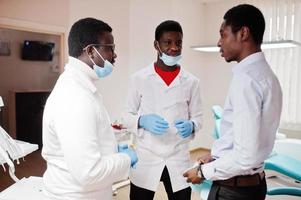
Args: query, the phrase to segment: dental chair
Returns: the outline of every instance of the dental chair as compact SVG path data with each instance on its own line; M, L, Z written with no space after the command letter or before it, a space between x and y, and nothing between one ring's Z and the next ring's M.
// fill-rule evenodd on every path
M274 147L273 151L269 157L265 162L265 170L267 171L276 172L271 177L267 176L267 178L278 176L287 178L292 179L292 185L295 185L296 187L283 186L279 187L271 187L267 189L267 195L282 195L301 196L301 140L297 139L289 139L283 134L277 133ZM220 135L220 124L223 110L221 106L215 104L212 108L213 116L215 123L213 134L214 139L218 139ZM192 190L200 192L200 195L203 200L207 199L212 184L211 181L206 180L201 184L191 185Z
M280 139L275 141L275 143L273 151L269 157L265 162L265 170L268 172L272 172L273 175L266 177L271 178L276 177L282 179L287 182L293 186L284 186L278 187L268 188L267 195L282 195L301 196L301 183L300 185L301 179L301 140L295 139L288 139ZM291 182L287 177L291 178L292 180Z
M27 178L23 178L20 180L15 176L15 172L14 161L17 160L17 164L21 164L20 163L19 159L21 159L28 154L29 154L38 149L38 144L30 144L30 143L12 139L0 125L0 166L1 164L5 173L6 169L4 164L7 164L10 177L15 181L15 183L0 193L0 200L17 200L24 199L38 200L43 199L42 192L41 193L43 186L43 182L41 177L37 177L31 176Z
M220 106L216 105L215 104L212 108L213 116L215 123L214 130L212 135L214 139L218 139L220 135L220 126L221 118L223 110ZM200 193L200 196L202 200L206 200L207 199L212 185L212 181L206 180L203 183L199 184L191 184L191 187L193 191L196 191Z

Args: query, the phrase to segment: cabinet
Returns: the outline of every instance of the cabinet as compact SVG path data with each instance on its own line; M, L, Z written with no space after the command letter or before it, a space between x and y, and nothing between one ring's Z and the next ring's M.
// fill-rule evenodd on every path
M42 122L44 107L47 99L51 91L9 91L9 132L12 137L16 139L39 145L40 149L42 146Z

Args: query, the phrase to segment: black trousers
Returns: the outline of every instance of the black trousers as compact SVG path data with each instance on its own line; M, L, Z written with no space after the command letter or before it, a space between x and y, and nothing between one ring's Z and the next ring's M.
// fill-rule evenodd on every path
M190 200L191 198L191 188L189 187L179 191L173 193L170 179L168 171L166 165L161 176L161 179L160 179L163 183L168 196L168 199L171 200ZM154 191L148 190L137 186L131 183L130 188L130 200L153 200L155 193Z
M259 185L255 186L245 187L237 187L225 186L217 184L213 182L213 184L209 193L208 200L264 200L266 196L267 188L266 182L265 178L264 178Z

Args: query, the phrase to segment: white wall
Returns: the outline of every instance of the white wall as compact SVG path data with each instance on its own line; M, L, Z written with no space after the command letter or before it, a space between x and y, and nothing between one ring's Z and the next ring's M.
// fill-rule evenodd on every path
M68 23L68 12L69 0L42 0L44 1L38 0L0 0L0 17L6 17L12 19L25 21L58 26L66 26Z
M201 61L204 65L202 68L202 73L205 74L201 77L204 86L203 89L203 97L204 105L203 103L204 115L204 126L202 132L203 136L199 143L198 142L199 146L207 148L211 148L212 143L213 139L212 135L214 127L214 122L212 112L212 105L219 105L223 106L225 100L232 75L231 68L236 63L226 63L223 59L218 52L214 53L206 53L198 52L198 56L200 57ZM209 1L206 3L204 3L204 11L203 15L205 23L202 29L203 29L202 33L203 37L202 45L216 45L218 41L219 37L219 29L222 22L224 13L235 4L228 0L229 1Z

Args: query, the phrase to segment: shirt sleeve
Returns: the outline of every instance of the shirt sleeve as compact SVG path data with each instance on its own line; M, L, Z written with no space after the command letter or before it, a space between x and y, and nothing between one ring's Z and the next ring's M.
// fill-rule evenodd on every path
M223 180L239 175L243 175L247 171L256 168L261 165L268 155L268 153L265 147L266 136L260 132L261 126L261 112L263 101L263 95L259 84L248 77L240 74L239 77L234 77L230 90L230 99L233 109L233 149L223 156L210 163L202 165L202 170L205 177L210 180Z
M110 185L115 181L119 180L121 177L126 178L129 172L130 166L130 159L127 155L118 153L103 153L100 149L104 149L107 147L100 147L99 139L108 138L107 144L111 150L112 143L117 143L113 138L104 136L103 138L98 137L101 126L110 126L110 124L105 124L101 118L106 117L104 113L99 113L101 112L97 105L78 94L75 99L74 97L71 102L65 102L58 112L58 117L55 121L55 128L64 156L68 171L70 172L75 181L76 181L84 187L88 187L89 189L102 188ZM110 134L108 133L100 133L103 134Z
M122 123L123 125L134 133L138 135L142 133L139 132L138 125L139 118L140 116L138 114L138 110L140 105L141 99L138 90L137 85L139 84L135 81L135 77L131 75L129 87L128 86L129 90L127 97L125 108L124 112L122 116Z

